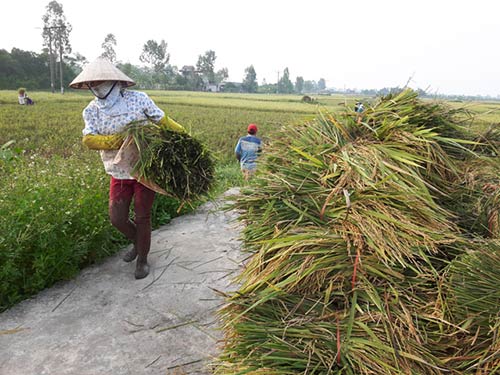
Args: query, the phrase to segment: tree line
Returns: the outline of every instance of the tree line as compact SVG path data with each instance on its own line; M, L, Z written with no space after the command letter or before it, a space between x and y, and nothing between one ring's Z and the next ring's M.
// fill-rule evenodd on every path
M227 67L219 70L214 69L216 57L215 51L210 50L199 56L198 61L195 65L185 65L180 69L176 66L168 63L168 54L163 54L164 47L167 43L150 40L145 43L140 59L146 64L142 66L117 61L104 54L116 53L108 47L104 48L102 57L107 58L137 83L138 88L145 89L240 92L249 93L316 93L326 89L325 80L313 81L305 80L299 75L292 84L288 68L284 69L282 75L277 83L266 83L265 78L259 86L257 80L257 74L253 64L246 68L241 82L227 82L228 74ZM51 58L50 52L45 49L40 53L13 48L10 52L4 49L0 49L0 89L16 89L23 86L31 90L51 90L55 92L60 84L63 91L67 85L82 69L88 60L80 54L63 54L63 60L58 56ZM114 36L110 33L105 39L113 40ZM155 53L151 52L156 49Z
M170 63L170 54L167 49L168 45L165 40L157 41L148 39L143 46L139 59L143 66L139 66L119 61L116 54L117 38L110 32L105 37L101 46L102 51L100 56L109 60L137 82L139 88L153 89L213 91L261 93L289 93L316 92L326 89L325 80L321 78L318 82L305 80L299 75L292 84L288 67L284 69L281 76L276 83L267 83L264 79L260 86L257 81L257 74L253 64L246 68L241 82L226 82L229 76L227 68L215 69L216 56L215 51L209 50L198 56L197 64L178 67ZM82 54L72 52L70 41L71 25L66 18L62 5L54 0L49 2L42 18L43 24L43 48L41 54L14 48L9 52L0 48L0 89L15 89L19 87L25 87L31 90L44 90L49 89L54 93L59 87L62 94L69 83L81 70L88 61Z

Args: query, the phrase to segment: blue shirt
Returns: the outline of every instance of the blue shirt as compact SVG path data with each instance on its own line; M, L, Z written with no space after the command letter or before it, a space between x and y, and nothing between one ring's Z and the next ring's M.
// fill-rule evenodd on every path
M361 103L355 107L355 112L360 113L362 113L364 110L364 105Z
M261 144L261 140L257 137L253 135L247 135L239 139L235 149L235 152L240 161L241 168L251 170L256 169L257 163L256 165L257 158L262 149Z

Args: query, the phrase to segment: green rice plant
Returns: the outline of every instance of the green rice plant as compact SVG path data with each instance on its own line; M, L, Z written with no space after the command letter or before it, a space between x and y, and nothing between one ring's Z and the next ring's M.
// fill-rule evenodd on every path
M8 173L15 169L15 165L19 158L22 153L21 149L17 147L13 147L15 143L15 140L11 140L0 146L0 174Z
M80 268L93 263L111 254L126 243L122 236L110 225L107 211L109 179L103 174L95 174L91 171L101 166L98 158L88 160L75 157L67 158L53 157L49 163L35 154L27 158L20 158L17 169L4 176L0 193L0 274L0 311L50 285L59 280L68 279L76 275Z

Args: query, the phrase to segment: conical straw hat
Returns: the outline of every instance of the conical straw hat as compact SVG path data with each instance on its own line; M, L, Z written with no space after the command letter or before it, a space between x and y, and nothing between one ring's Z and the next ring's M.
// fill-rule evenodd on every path
M94 81L120 81L124 87L127 87L135 85L134 81L113 65L113 64L107 60L102 58L99 58L85 66L80 74L69 84L69 87L76 89L89 89L88 83Z

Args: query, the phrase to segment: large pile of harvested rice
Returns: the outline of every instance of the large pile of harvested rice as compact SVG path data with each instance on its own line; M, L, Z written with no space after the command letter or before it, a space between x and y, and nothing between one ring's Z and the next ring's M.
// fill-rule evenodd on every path
M381 99L368 108L360 125L353 110L336 115L322 114L312 122L286 127L267 150L264 165L250 189L245 189L234 205L241 213L240 219L245 223L243 248L252 254L238 280L240 288L230 295L220 313L224 321L224 347L216 366L216 374L445 374L491 374L500 372L500 312L499 272L500 242L491 222L499 219L499 179L498 140L494 137L478 146L478 136L469 127L471 119L465 111L452 109L442 104L419 100L413 91L406 90Z

